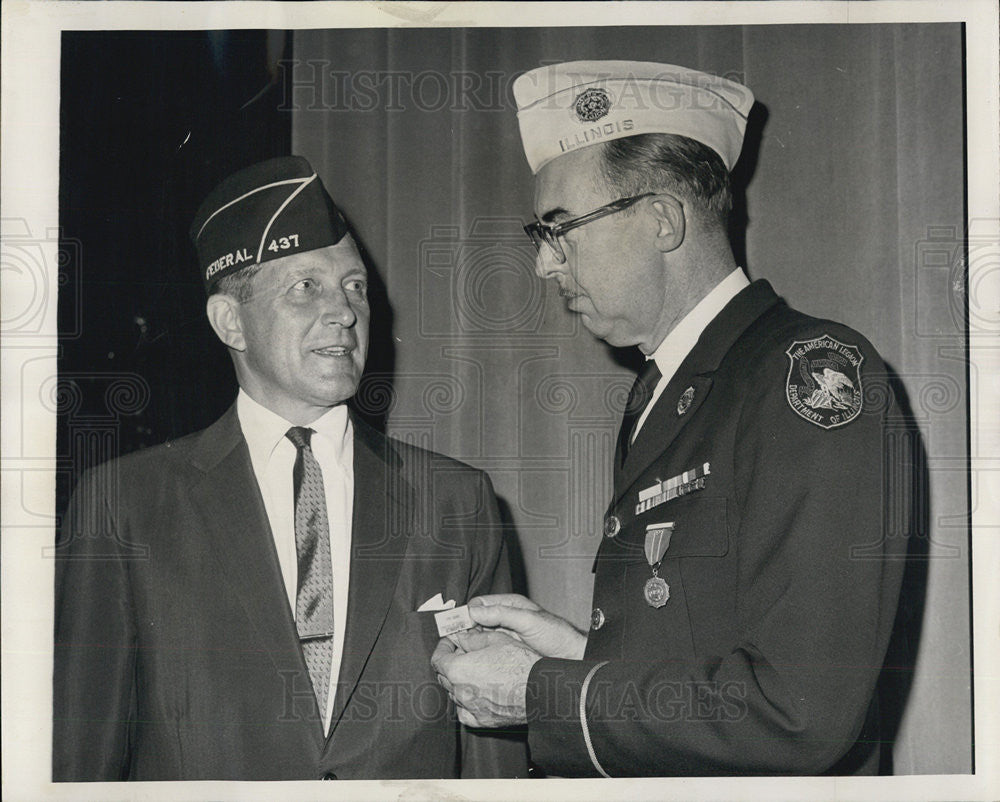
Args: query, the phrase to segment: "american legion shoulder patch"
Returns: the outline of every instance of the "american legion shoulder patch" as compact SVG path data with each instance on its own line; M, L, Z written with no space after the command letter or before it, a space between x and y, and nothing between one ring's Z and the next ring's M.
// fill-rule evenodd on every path
M857 346L845 344L827 334L805 341L793 341L786 351L790 361L786 387L786 397L793 411L806 420L824 429L830 429L844 425L857 418L862 409L861 365L864 358Z

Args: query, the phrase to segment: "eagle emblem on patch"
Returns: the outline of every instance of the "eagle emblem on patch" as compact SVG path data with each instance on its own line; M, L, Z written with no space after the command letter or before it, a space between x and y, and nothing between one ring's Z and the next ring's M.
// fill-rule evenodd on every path
M863 395L860 369L864 358L857 346L845 344L825 333L814 339L792 342L786 352L790 362L786 386L786 397L793 411L806 420L824 429L830 429L844 425L855 419L861 413Z
M607 115L611 107L611 100L607 92L600 88L589 88L580 94L574 102L574 110L580 122L594 122Z

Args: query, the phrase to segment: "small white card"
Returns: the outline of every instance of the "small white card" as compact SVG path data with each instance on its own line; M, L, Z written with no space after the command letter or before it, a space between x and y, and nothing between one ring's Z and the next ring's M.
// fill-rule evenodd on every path
M467 605L462 605L453 609L445 610L435 613L435 619L440 637L443 637L461 631L470 629L474 627L475 623L469 614Z

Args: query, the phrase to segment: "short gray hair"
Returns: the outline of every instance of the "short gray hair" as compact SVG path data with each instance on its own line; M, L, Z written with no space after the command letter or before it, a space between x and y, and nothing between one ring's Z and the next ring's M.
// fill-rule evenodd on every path
M227 275L214 284L209 294L225 294L231 296L241 303L249 301L253 294L253 279L260 271L263 265L259 264L254 264Z
M609 188L622 197L657 191L674 192L684 201L710 219L714 218L722 227L726 227L733 203L730 176L720 156L708 146L690 138L674 134L652 133L616 139L602 144L602 177Z

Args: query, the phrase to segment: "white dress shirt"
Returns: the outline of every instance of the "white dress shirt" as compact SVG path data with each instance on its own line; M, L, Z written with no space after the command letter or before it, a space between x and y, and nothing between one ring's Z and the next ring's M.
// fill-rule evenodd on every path
M322 471L330 533L330 548L333 576L334 617L333 656L324 722L325 732L329 729L343 649L348 597L353 504L353 428L344 405L338 405L308 426L316 432L311 438L311 449ZM294 618L296 606L297 572L297 554L295 541L293 471L297 450L285 434L294 425L259 404L241 389L237 399L237 412L241 428L248 445L253 470L261 491L278 558L289 604Z
M661 375L650 400L636 424L630 443L634 441L643 424L678 368L694 347L701 335L710 323L735 296L750 283L742 268L737 268L712 289L669 333L653 353L646 359L655 359Z

